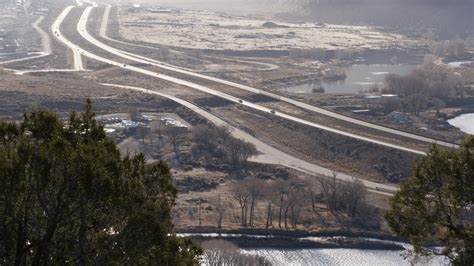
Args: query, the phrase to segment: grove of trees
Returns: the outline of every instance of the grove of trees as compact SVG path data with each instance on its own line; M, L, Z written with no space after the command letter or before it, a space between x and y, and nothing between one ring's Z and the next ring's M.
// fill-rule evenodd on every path
M377 221L378 213L367 213L373 211L373 207L368 206L365 200L367 192L361 182L356 179L351 182L338 182L335 178L321 177L304 182L295 178L268 180L262 180L255 177L249 177L241 181L231 183L229 191L230 195L229 200L220 198L210 200L210 204L216 218L218 229L222 228L222 222L225 218L229 219L231 208L225 208L221 206L234 206L241 227L265 227L266 229L275 228L287 230L297 229L301 222L303 212L314 214L323 210L334 216L342 214L363 226L366 225L363 220L370 216L372 220Z
M0 265L57 265L76 264L80 265L121 264L192 265L198 263L201 249L190 240L174 237L171 212L177 193L172 183L170 170L166 163L161 161L148 165L143 155L122 158L114 142L106 136L102 127L96 121L89 99L82 114L72 112L67 121L60 120L54 113L43 110L35 110L24 115L23 121L19 124L12 122L0 122Z
M205 124L201 124L194 127L192 131L193 138L196 143L192 150L195 159L203 160L208 163L212 163L212 161L217 159L218 161L230 164L234 170L238 170L245 166L248 159L252 156L257 154L256 147L252 144L233 137L228 128Z
M397 94L400 98L401 106L405 111L417 114L429 107L438 108L440 104L444 104L445 100L450 97L464 97L465 91L461 78L449 70L433 63L427 63L411 72L410 74L403 76L392 74L387 75L385 79L385 87L382 92Z

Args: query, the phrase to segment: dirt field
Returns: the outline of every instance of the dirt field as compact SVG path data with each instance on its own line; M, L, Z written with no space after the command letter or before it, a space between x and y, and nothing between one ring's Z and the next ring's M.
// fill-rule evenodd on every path
M20 76L5 72L0 72L0 118L18 120L24 112L36 107L47 108L58 113L62 116L66 115L72 110L82 110L86 98L89 97L93 100L95 112L101 114L115 112L126 112L133 107L138 107L144 111L154 111L169 107L176 109L177 105L163 99L153 96L121 90L117 90L110 87L102 86L95 82L89 81L79 76L72 74L65 74L61 76L54 74L54 76L32 76L30 75Z
M306 23L288 23L281 21L272 22L262 19L255 19L219 14L210 11L188 10L171 10L167 12L156 12L152 9L123 7L119 10L120 30L122 36L133 41L144 41L184 48L222 50L274 50L307 49L378 49L394 47L393 43L401 47L416 46L419 42L400 35L383 33L367 27L347 26Z

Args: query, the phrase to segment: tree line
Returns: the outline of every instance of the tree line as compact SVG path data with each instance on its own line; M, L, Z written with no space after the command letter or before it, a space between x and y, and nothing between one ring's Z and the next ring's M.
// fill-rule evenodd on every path
M192 129L192 136L195 143L192 149L192 155L195 160L200 160L208 164L223 163L227 163L235 170L239 170L246 166L247 160L251 157L257 154L257 150L254 145L232 136L231 132L228 128L207 124L199 124Z
M270 180L264 180L254 177L249 177L241 181L231 183L229 190L230 197L225 199L220 196L214 197L209 199L216 221L217 228L222 229L223 221L232 217L230 211L232 210L231 206L236 206L241 227L259 227L267 229L280 229L284 230L297 229L300 224L303 212L314 213L324 211L332 215L344 214L355 222L362 222L369 210L373 212L373 208L368 206L365 200L367 190L357 178L350 182L338 182L335 175L331 177L319 177L306 181L301 181L295 178Z
M396 94L400 99L388 103L384 101L384 108L391 108L394 110L400 109L417 114L422 111L430 107L438 110L446 105L445 103L448 98L460 98L467 95L462 79L450 70L431 62L427 62L426 64L414 70L409 74L405 76L401 76L396 74L390 74L385 77L385 86L382 92L387 93Z

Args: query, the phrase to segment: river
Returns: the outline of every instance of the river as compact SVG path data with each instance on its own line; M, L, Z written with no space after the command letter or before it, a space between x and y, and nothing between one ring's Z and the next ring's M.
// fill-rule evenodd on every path
M453 126L458 128L463 132L472 135L474 135L474 113L469 113L471 114L463 114L452 119L448 120L448 123Z
M356 93L370 88L375 85L382 85L387 74L391 74L406 75L416 68L416 65L404 64L372 64L366 65L360 64L358 65L353 65L344 69L346 74L346 78L347 79L335 82L331 81L319 83L309 83L285 87L283 90L288 92L299 93L311 93L313 89L322 86L326 93Z
M289 265L296 265L301 266L306 265L310 266L325 265L381 265L387 266L390 265L397 266L412 265L408 260L404 258L405 251L381 250L362 249L350 248L318 248L316 249L242 249L242 253L253 254L265 257L268 260L274 265L278 266ZM444 257L423 258L414 265L433 266L449 265L449 261ZM407 250L411 250L412 246L410 244L398 241L384 240L373 238L359 238L369 241L391 244L396 244L401 246ZM310 237L300 238L300 240L318 241L327 240L333 238L344 238L336 236L334 237Z
M346 248L245 248L241 248L239 251L245 254L252 254L264 257L273 265L279 266L296 265L301 266L306 265L310 266L325 265L392 265L397 266L412 265L409 261L404 258L405 251L395 250L380 250L368 249ZM176 234L180 237L205 237L209 239L213 239L219 237L229 240L236 238L245 237L258 239L264 243L266 241L273 241L274 236L270 235L229 234L205 233L192 233L190 234ZM415 265L432 266L448 265L449 261L444 257L437 256L432 258L419 260ZM358 239L373 242L378 242L382 244L395 244L400 246L407 250L411 250L413 246L404 242L362 237ZM332 236L328 237L306 237L296 238L300 241L325 241L333 239L343 239L343 236Z
M375 250L345 249L298 249L294 250L272 249L243 249L242 253L261 255L271 262L272 265L280 266L295 265L309 265L313 266L322 265L379 265L390 266L388 265L398 266L411 265L403 256L403 252L397 251ZM445 259L440 257L436 257L429 260L422 260L414 265L432 266L449 265L448 261Z

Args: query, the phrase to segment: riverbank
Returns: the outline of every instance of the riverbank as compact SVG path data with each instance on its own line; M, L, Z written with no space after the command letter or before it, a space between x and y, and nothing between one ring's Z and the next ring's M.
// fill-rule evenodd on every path
M443 256L420 257L413 261L409 255L413 247L404 239L389 234L372 232L336 231L325 231L317 232L266 230L243 229L239 230L224 230L218 233L206 228L194 228L178 234L181 237L190 237L194 240L201 243L206 241L219 239L231 242L239 247L240 253L259 256L266 259L273 265L371 265L392 265L396 266L405 265L437 265L449 265L449 260ZM437 248L433 244L431 248Z
M409 244L406 240L389 234L377 232L335 231L310 232L300 231L265 230L255 229L229 230L222 230L218 232L209 228L195 228L187 230L179 230L176 235L183 237L190 237L198 242L202 242L213 239L221 239L229 241L244 249L303 249L334 249L343 248L367 250L387 250L398 251L405 250Z

